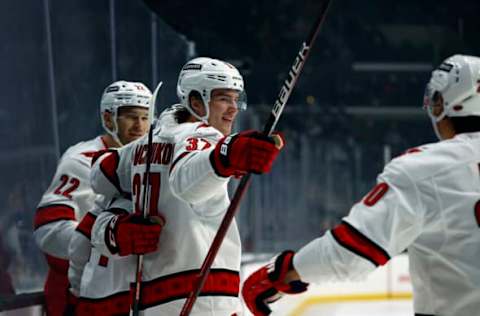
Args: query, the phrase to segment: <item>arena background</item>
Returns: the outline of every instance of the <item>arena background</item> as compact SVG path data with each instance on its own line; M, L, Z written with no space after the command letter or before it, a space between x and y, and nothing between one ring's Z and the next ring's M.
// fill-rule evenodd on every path
M158 109L176 102L175 86L178 73L185 61L196 56L209 56L226 60L238 66L245 78L249 109L240 115L236 129L260 128L265 120L301 42L305 39L318 9L318 1L273 0L232 2L222 1L164 3L151 0L70 0L5 0L0 2L0 70L1 101L0 114L0 189L0 269L11 277L16 294L41 291L47 266L32 237L32 219L38 202L50 181L61 153L75 142L92 138L102 132L99 113L101 91L113 80L125 79L145 82L152 90L160 79L165 83L159 98ZM255 177L238 216L244 251L249 254L272 253L287 248L296 248L330 228L369 190L385 161L416 145L436 140L428 118L422 110L423 89L433 67L453 53L480 55L480 43L478 39L480 2L471 0L458 1L408 0L397 2L374 0L367 3L351 0L334 0L316 44L287 106L278 128L286 134L287 146L270 175ZM0 304L12 295L0 286Z

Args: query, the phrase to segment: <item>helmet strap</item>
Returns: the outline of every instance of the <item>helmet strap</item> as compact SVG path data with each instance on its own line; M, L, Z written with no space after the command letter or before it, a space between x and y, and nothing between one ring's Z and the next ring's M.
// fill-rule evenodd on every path
M432 122L432 126L437 137L440 141L443 140L443 136L442 138L440 131L439 133L438 125L437 124L438 122L435 117L434 119L433 116L431 122Z
M112 125L113 129L108 128L107 123L106 125L105 120L103 117L103 112L102 115L102 125L105 130L113 138L115 142L117 142L119 146L123 146L123 144L120 140L118 134L117 114L117 110L113 109L112 111L109 111Z
M186 107L187 109L190 113L192 115L197 119L208 125L209 123L208 124L209 115L210 113L208 104L203 96L202 95L203 106L205 110L205 114L204 116L200 116L191 106L189 100L187 102Z
M124 145L120 140L118 134L118 126L116 118L116 114L115 117L113 121L113 131L110 132L110 134L119 145L120 147Z

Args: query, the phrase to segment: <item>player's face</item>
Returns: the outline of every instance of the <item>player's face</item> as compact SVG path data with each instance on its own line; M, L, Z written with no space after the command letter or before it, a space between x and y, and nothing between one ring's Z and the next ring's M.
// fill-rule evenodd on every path
M211 92L210 107L210 112L208 121L210 125L217 129L225 135L229 135L232 130L233 124L238 113L238 109L237 104L239 98L239 94L237 91L229 89L216 89Z
M122 107L118 109L117 119L118 131L118 136L122 144L127 144L143 136L148 130L149 126L148 113L148 109L140 107L135 107Z

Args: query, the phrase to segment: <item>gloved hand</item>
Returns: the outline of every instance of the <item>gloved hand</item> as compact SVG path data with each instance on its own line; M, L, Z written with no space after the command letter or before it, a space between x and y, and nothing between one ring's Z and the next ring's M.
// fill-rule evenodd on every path
M274 161L285 142L281 134L275 133L270 136L266 136L258 131L250 130L222 138L217 144L210 156L211 163L216 173L221 176L225 177L250 172L259 174L269 172Z
M151 217L145 218L138 214L122 214L116 216L110 220L106 230L106 243L113 255L117 253L121 256L124 256L134 254L143 254L152 252L157 250L160 233L166 221L161 217Z
M282 297L284 293L291 294L303 293L307 290L308 284L299 280L295 280L285 284L287 272L293 271L293 260L294 252L287 250L272 259L271 263L261 268L249 276L244 282L242 290L242 295L245 302L250 311L256 316L270 315L271 311L268 304L276 301Z

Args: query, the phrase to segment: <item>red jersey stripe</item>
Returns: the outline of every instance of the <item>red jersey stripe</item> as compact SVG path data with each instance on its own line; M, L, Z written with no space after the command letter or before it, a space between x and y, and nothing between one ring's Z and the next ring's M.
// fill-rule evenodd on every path
M116 172L119 164L119 156L117 151L113 151L105 157L100 163L100 168L102 172L109 181L116 187L118 191L122 193L123 192L121 188L120 183L118 176Z
M67 276L69 265L69 261L65 259L63 259L46 254L45 254L49 268L54 271L58 274L64 275L66 278Z
M480 227L480 200L478 201L477 202L474 207L474 213L477 223L478 227Z
M142 291L141 296L140 309L143 309L179 299L187 298L189 294L193 291L198 280L199 270L190 270L158 278L154 280L142 283ZM212 269L199 296L228 296L237 297L239 292L240 280L239 273L235 271L223 269Z
M83 218L75 230L81 233L90 240L91 238L91 231L93 226L96 219L95 215L89 212L83 217Z
M94 152L93 153L91 157L92 158L91 162L91 166L93 166L98 159L99 158L103 155L109 152L113 152L115 150L104 149L102 150L101 150Z
M348 223L342 220L342 223L335 227L331 232L336 241L342 246L373 263L375 266L384 265L391 259L387 252Z
M129 315L130 307L130 291L125 291L123 292L119 292L103 298L85 298L83 297L79 298L78 303L76 307L75 314L77 316L86 316L121 315Z
M180 160L192 152L184 152L180 154L175 160L172 164L169 170L169 172L170 174L173 170L175 166Z
M61 204L53 204L55 205L50 205L38 208L35 215L34 220L34 229L36 229L43 225L57 221L64 220L75 220L75 212L73 208L67 205Z

